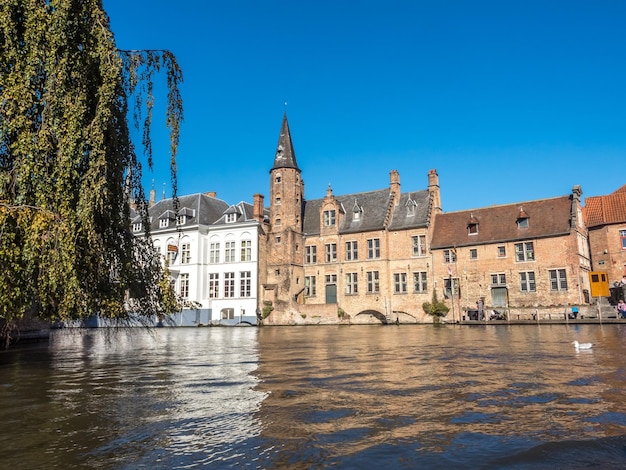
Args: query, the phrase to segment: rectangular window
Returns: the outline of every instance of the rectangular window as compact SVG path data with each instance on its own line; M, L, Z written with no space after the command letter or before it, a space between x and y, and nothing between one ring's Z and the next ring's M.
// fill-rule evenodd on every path
M407 277L406 273L394 273L394 292L397 293L406 293L407 291Z
M444 279L444 291L446 298L450 298L453 295L458 298L460 294L460 284L458 278L451 278L449 277Z
M347 273L346 276L346 294L357 294L358 292L357 273Z
M225 279L224 286L224 298L233 298L235 295L235 272L228 272L223 274Z
M190 247L190 243L185 243L181 245L181 263L184 264L189 264L191 259Z
M234 213L229 213L227 214L225 219L227 223L232 223L236 221L236 214Z
M316 259L317 254L316 251L316 246L310 245L312 246L306 246L305 249L305 263L308 264L314 264L317 262Z
M520 290L523 292L536 292L535 274L532 270L527 272L519 272L520 278Z
M134 223L133 226L133 232L137 232L141 231L142 227L142 224L140 223Z
M220 262L220 245L219 241L214 243L210 243L209 254L209 263L212 264L216 264Z
M244 271L240 273L240 297L251 297L251 271Z
M380 289L379 280L379 272L377 271L370 271L366 273L367 275L367 292L370 293L379 293Z
M189 296L189 274L185 273L184 273L180 275L180 296L183 298L188 298Z
M506 286L506 274L504 273L497 273L495 274L491 274L491 285L494 286Z
M169 246L168 248L167 255L167 262L169 266L173 265L177 256L177 248L173 246L171 250Z
M335 262L337 261L337 247L336 243L332 243L330 244L326 244L325 247L325 261L326 263Z
M563 291L567 290L567 282L566 273L565 269L555 269L553 270L549 270L550 285L551 291Z
M176 219L176 224L179 225L184 225L186 222L186 216L184 215L178 215Z
M234 262L235 262L235 241L229 241L225 242L225 263Z
M621 248L624 250L626 250L626 230L621 230L619 231L621 243Z
M336 221L336 211L334 210L328 210L323 212L324 226L328 227L333 226L335 225Z
M368 246L368 259L375 259L380 258L380 239L376 238L374 239L369 239L367 240Z
M424 235L412 236L412 246L413 250L412 255L416 257L417 256L426 256L426 236Z
M524 243L516 243L515 246L516 261L520 262L525 261L531 261L535 259L534 254L534 247L533 242L526 242Z
M413 272L414 293L423 293L427 292L427 272Z
M350 241L346 242L346 260L349 261L353 261L358 259L358 256L357 241Z
M477 249L470 249L469 252L469 258L473 260L478 259Z
M159 226L160 228L164 228L168 227L169 223L169 219L165 218L159 220Z
M251 251L252 249L252 242L249 240L242 240L241 243L240 258L242 262L252 261Z
M219 273L209 273L209 298L215 299L214 298L219 298Z
M468 235L474 235L478 234L478 224L476 223L471 223L469 224L468 225Z
M332 275L327 275L325 276L325 280L326 284L336 284L337 280L337 275L335 274L330 274Z
M503 258L501 257L506 257L506 247L504 246L498 246L497 249L497 257Z
M455 263L457 259L456 256L456 250L447 249L443 251L444 263Z
M306 276L305 279L305 296L309 296L308 297L317 295L316 294L316 276Z

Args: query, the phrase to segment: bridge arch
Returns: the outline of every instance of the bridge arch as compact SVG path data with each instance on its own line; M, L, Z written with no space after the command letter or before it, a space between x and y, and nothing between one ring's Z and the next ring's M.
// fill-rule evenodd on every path
M375 310L369 309L360 312L356 314L356 317L363 315L363 316L367 315L372 316L376 318L383 324L388 324L387 317L382 313Z

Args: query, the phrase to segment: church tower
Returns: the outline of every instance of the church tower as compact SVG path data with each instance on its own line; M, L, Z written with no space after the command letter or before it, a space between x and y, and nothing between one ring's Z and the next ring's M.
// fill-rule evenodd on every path
M290 311L289 305L302 300L304 291L303 242L303 211L304 183L301 177L301 171L297 164L286 113L285 112L274 158L274 164L270 171L270 225L267 242L267 277L264 286L264 300L271 303L275 310L283 312Z

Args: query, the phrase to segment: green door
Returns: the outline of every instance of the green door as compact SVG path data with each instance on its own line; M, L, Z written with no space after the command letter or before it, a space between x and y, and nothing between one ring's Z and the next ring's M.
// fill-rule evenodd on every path
M327 284L326 287L326 304L336 304L337 302L337 288L336 284Z

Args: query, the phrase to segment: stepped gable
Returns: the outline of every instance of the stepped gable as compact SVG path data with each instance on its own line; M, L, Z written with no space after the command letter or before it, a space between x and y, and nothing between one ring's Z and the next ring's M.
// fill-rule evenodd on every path
M339 196L334 196L343 208L342 220L338 228L340 234L356 233L380 230L384 230L389 206L393 199L388 188L380 190ZM427 190L401 194L400 203L392 208L391 222L388 227L389 230L398 230L426 226L429 196ZM317 199L304 201L304 215L303 230L306 236L321 234L320 221L320 209L323 203L324 199ZM410 200L416 203L412 216L407 216L407 203ZM359 216L355 216L355 212L360 212Z
M570 233L570 229L572 201L571 195L553 198L455 212L436 214L434 222L434 228L431 247L435 249L442 248L467 246L564 235ZM518 219L528 217L528 228L518 228ZM476 233L469 234L469 224L477 224Z
M614 192L608 195L589 197L585 198L585 204L583 211L585 222L588 228L611 224L626 222L626 184Z

